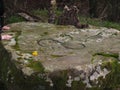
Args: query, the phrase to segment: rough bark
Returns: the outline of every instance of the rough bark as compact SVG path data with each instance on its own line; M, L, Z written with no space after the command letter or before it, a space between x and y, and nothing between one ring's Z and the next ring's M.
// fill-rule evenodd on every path
M56 6L56 0L51 0L50 4L51 2L51 6L49 10L49 16L48 23L55 23L56 16L55 12L57 7Z

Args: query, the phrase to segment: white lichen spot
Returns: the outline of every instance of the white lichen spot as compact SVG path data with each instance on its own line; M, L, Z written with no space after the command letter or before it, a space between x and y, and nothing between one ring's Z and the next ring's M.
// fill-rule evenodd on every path
M29 68L30 67L26 67L22 69L22 71L24 74L29 76L34 72L33 69Z
M82 67L81 66L76 66L75 69L80 70L78 71L82 70Z
M50 85L52 88L54 84L52 83L50 83Z
M66 84L67 87L71 87L72 85L73 80L71 76L69 76Z
M70 79L73 77L71 76L67 77Z
M87 76L86 79L82 82L86 84L86 87L90 88L91 87L92 87L89 82L89 80Z
M80 81L80 77L76 77L75 76L74 81Z
M71 84L66 84L67 87L71 87Z
M28 53L22 53L22 54L21 58L24 59L28 59L32 58L32 55Z
M71 34L79 34L81 32L75 31L71 32L69 33Z
M46 82L49 82L51 87L53 87L53 85L54 85L52 81L48 76L46 79Z
M101 76L96 72L94 72L93 75L90 76L90 80L93 81L97 79L99 78L97 77Z
M24 64L28 64L30 62L28 60L24 60Z
M103 70L103 78L105 78L105 76L109 73L111 72L109 71L105 68Z
M12 38L8 45L12 46L16 45L16 43L15 38Z

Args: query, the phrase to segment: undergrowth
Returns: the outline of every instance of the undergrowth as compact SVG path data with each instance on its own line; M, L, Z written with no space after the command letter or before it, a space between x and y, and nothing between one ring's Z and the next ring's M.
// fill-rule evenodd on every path
M78 15L80 22L81 23L85 23L96 26L101 27L114 28L120 30L120 23L113 22L107 21L102 20L97 18L92 18ZM44 9L45 10L40 10L39 9L31 11L32 14L40 17L47 22L48 18L49 18L48 14L48 10ZM10 23L14 23L24 21L26 20L21 17L17 15L14 15L10 17L5 20L6 22L10 24ZM56 17L61 16L59 15L63 12L59 10L57 10L56 12L55 10L56 16Z

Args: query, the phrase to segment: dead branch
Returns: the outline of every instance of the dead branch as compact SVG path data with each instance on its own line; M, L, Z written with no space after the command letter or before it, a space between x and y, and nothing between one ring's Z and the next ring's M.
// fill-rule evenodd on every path
M25 19L25 20L33 22L37 22L42 21L40 22L45 22L42 18L34 15L26 11L22 10L20 10L22 11L17 14Z

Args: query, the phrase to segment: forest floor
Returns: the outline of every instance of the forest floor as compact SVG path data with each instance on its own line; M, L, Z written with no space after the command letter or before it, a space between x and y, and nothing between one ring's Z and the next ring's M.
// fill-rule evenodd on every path
M92 18L85 16L78 15L80 22L80 23L85 24L87 24L100 27L114 28L120 30L120 23L108 21L106 20L102 20L98 18ZM41 17L46 23L48 20L48 11L46 10L35 10L30 12L32 13L32 14L36 16ZM11 16L8 18L6 18L5 22L8 24L12 23L26 21L24 19L16 14L16 15ZM56 16L59 16L62 12L63 11L56 11Z

